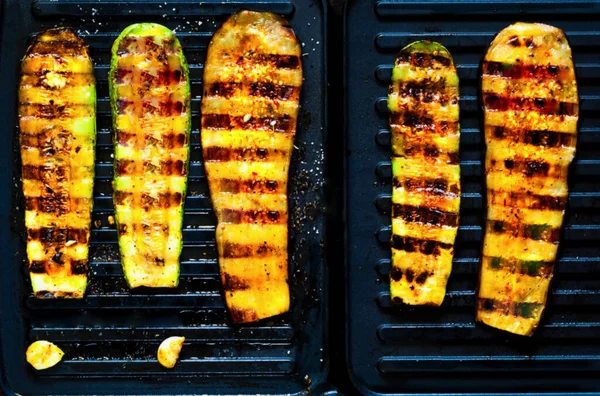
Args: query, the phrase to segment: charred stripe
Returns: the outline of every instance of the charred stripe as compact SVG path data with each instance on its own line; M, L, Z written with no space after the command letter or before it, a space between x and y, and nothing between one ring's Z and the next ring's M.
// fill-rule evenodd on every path
M28 57L35 57L39 55L52 55L55 57L78 57L86 54L87 50L87 45L81 40L59 40L37 41L34 45L31 52L28 53Z
M252 322L257 321L259 318L255 310L248 308L244 309L235 307L236 306L231 306L230 311L233 321L237 323Z
M247 280L243 278L233 275L227 274L229 273L224 273L222 280L223 285L225 290L227 291L246 290L251 288L251 283Z
M505 315L509 315L531 319L539 316L544 307L544 304L538 303L509 303L497 300L484 298L478 298L478 308L481 310L491 312L499 312Z
M121 159L116 161L115 167L117 176L134 175L142 173L145 174L159 174L163 176L184 176L187 172L187 167L185 162L181 160L170 160L160 161L158 165L151 161L147 161L125 160ZM138 170L138 164L142 165Z
M509 140L518 143L522 143L545 147L556 148L565 146L566 147L574 147L576 143L576 135L568 133L540 130L517 130L500 126L490 127L492 130L492 135L496 138Z
M218 183L219 189L222 192L235 194L240 193L249 193L262 194L277 193L282 194L286 193L286 183L275 180L268 180L252 179L248 180L226 179L220 179L213 182Z
M208 162L223 162L240 160L249 161L270 161L285 158L288 153L284 150L261 148L235 148L215 146L204 148L204 159Z
M73 228L61 228L43 227L36 229L30 228L27 230L28 236L28 240L38 240L43 243L61 243L69 241L75 241L83 244L87 243L90 230L86 228L81 229Z
M283 211L252 210L223 209L220 212L222 222L227 223L242 224L240 223L271 224L287 223L287 213Z
M508 207L513 207L530 209L549 210L564 210L567 202L567 197L544 195L539 195L527 193L521 193L498 191L493 190L488 192L488 196L491 196L491 205L500 205Z
M528 64L514 64L498 62L484 61L483 64L483 75L499 76L512 79L529 78L559 80L570 76L571 72L567 66Z
M89 200L86 198L81 198L71 197L67 195L60 194L56 194L52 196L25 197L25 206L26 210L30 211L34 210L43 213L49 213L62 214L70 212L71 208L77 208L89 205Z
M171 133L161 134L161 140L156 139L153 135L146 135L144 138L144 146L159 146L168 149L184 148L187 143L187 134L170 132ZM117 135L118 143L119 144L126 146L134 145L138 143L138 138L137 134L119 130Z
M156 104L148 100L141 101L141 107L144 114L148 114L157 115L163 117L171 117L180 116L183 112L187 111L183 102L181 101L174 101L169 98L168 100L162 101ZM121 115L128 114L127 112L135 102L123 99L117 99L116 103L117 109L117 113Z
M545 224L513 224L497 220L489 220L487 223L487 232L491 232L499 234L506 234L511 236L558 244L560 233L560 228L553 228L552 226Z
M449 104L454 105L458 104L458 99L457 95L450 94L445 84L445 81L441 80L437 82L431 82L427 79L422 82L406 81L399 86L399 94L404 98L408 97L420 102L427 103L438 103L442 106L446 106ZM390 86L390 90L394 91L394 85Z
M241 83L223 82L216 82L209 86L205 94L208 96L219 96L227 98L231 97L237 90L248 94L251 96L257 96L280 100L297 100L300 93L300 87L297 87L285 85L279 85L269 82L256 82L246 85Z
M66 166L57 166L35 165L22 165L22 179L46 181L44 180L65 181L70 170L70 168ZM49 148L51 149L42 149L41 157L51 156L56 155L56 150Z
M442 211L442 210L435 208L423 206L414 206L397 204L393 204L392 211L392 218L401 218L408 222L414 222L428 224L438 226L449 226L454 227L458 226L458 213Z
M444 179L429 179L407 178L394 177L393 182L394 188L403 188L408 191L413 192L421 192L438 196L446 196L451 198L458 197L460 192L457 184L451 184L450 186L448 181Z
M441 253L441 249L448 250L453 248L454 245L438 241L432 240L421 239L393 234L391 242L391 248L408 252L419 252L426 255L432 255L437 256Z
M232 116L225 114L207 114L202 116L202 127L206 129L215 130L244 129L242 130L260 130L290 133L295 129L295 123L292 117L285 115L277 118L265 117L265 118L241 116Z
M491 93L484 93L483 96L484 105L488 111L535 111L542 114L553 115L576 116L578 113L578 103L562 102L552 99L539 98L517 97L513 97Z
M238 58L238 64L242 64L246 61L263 64L268 64L273 66L277 68L288 69L296 69L300 67L300 57L293 55L269 54L252 53L247 56Z
M401 281L403 277L410 283L414 282L420 285L424 284L429 277L434 274L426 271L416 274L415 271L409 268L404 271L400 268L396 266L392 266L390 273L390 277L393 281L397 282Z
M432 117L408 111L402 112L392 113L390 117L390 125L401 125L413 128L419 131L442 134L443 135L458 131L458 122L443 121L437 120Z
M534 276L547 276L552 274L554 266L554 262L549 261L521 260L514 258L510 258L492 257L484 256L484 260L488 260L490 267L495 270L502 269L508 269L523 275Z
M141 194L141 201L145 206L147 211L151 208L167 208L177 206L181 204L184 196L178 192L162 192L155 195L145 194ZM115 205L125 205L132 204L125 201L133 200L134 194L135 193L118 190L114 192L114 199Z
M414 66L419 67L426 68L430 68L436 65L440 65L445 68L450 67L452 63L452 59L443 55L427 53L417 52L413 52L405 51L400 53L398 57L398 61L402 63L409 63Z
M422 156L428 159L436 159L441 158L446 163L452 165L459 164L460 161L458 152L446 151L441 152L437 146L433 144L424 144L418 143L414 144L405 137L405 141L402 148L403 152L394 152L395 155L411 157Z
M269 245L266 241L262 244L246 244L232 243L225 241L222 245L222 258L235 258L258 257L266 257L278 255L284 255L287 253L280 248L282 247Z
M86 112L91 114L94 110L94 106L89 104L72 103L64 104L45 104L26 102L20 102L19 104L21 117L33 116L40 118L53 119L63 117L70 117L72 112Z

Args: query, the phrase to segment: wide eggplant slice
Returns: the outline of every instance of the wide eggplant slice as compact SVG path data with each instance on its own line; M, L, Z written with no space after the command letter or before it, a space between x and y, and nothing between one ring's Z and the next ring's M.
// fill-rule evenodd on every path
M132 288L141 286L156 287L174 287L178 285L180 268L179 259L183 247L182 228L189 162L191 120L190 85L188 67L179 42L172 31L165 27L154 23L139 23L127 27L115 41L112 48L112 56L109 74L110 98L113 121L115 151L113 195L122 265L128 285Z
M25 204L25 223L27 230L27 252L31 282L36 297L54 297L83 298L87 286L88 254L92 210L96 132L96 92L92 61L86 44L73 30L65 28L45 30L37 35L22 61L19 94L19 118L23 189Z
M485 117L487 200L488 208L478 300L477 320L497 328L521 335L532 335L539 322L544 309L553 272L568 193L567 184L568 167L575 155L578 115L578 93L570 47L564 34L559 28L541 24L517 23L501 31L489 47L483 63L482 89Z
M288 173L296 126L302 81L301 46L286 20L271 13L241 11L231 16L216 32L209 46L204 74L204 94L202 102L202 141L204 161L214 208L218 219L216 234L221 274L227 305L235 322L252 322L288 311L290 302L288 279L288 202L287 195Z
M448 278L451 272L455 241L459 220L460 191L459 142L460 135L458 99L459 95L458 78L452 57L446 48L437 42L421 41L413 43L402 49L396 59L393 71L388 100L392 138L392 162L393 184L392 207L392 265L390 275L392 301L413 305L431 305L438 306L443 302Z

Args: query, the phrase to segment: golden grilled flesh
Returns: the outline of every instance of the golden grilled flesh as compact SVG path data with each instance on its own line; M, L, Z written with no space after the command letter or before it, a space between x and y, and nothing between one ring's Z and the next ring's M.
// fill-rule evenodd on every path
M578 94L570 48L563 32L555 27L541 24L516 23L503 30L492 42L483 62L482 91L485 115L487 198L488 211L480 279L477 319L491 326L521 335L531 335L537 326L545 306L559 241L559 232L562 224L567 197L567 171L575 153L578 113Z
M19 118L23 189L26 209L25 220L27 231L27 254L33 291L36 297L56 297L83 298L87 283L88 261L88 247L93 199L93 187L96 131L95 118L96 94L93 67L86 44L72 30L61 28L47 30L37 35L22 61L19 94Z
M288 282L288 215L287 194L288 172L296 126L302 78L301 47L287 21L271 13L242 11L231 16L215 34L209 47L204 74L204 94L202 102L202 131L201 135L205 165L211 196L218 221L216 236L221 274L227 304L235 322L252 322L288 311L290 300Z
M392 136L392 160L393 182L392 209L392 241L391 296L393 301L414 305L440 305L444 299L447 281L451 271L455 240L459 221L460 192L459 137L458 79L452 58L447 49L438 43L423 41L413 43L403 49L397 57L393 71L388 103Z

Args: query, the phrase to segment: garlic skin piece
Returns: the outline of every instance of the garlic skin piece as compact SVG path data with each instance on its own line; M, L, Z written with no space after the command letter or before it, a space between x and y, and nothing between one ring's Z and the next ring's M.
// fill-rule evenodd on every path
M29 346L26 352L26 361L30 364L37 370L43 370L54 366L62 360L64 353L58 346L48 341L42 340L33 343Z
M166 339L159 346L157 354L157 358L159 363L166 368L173 368L177 362L181 350L186 337L173 336Z

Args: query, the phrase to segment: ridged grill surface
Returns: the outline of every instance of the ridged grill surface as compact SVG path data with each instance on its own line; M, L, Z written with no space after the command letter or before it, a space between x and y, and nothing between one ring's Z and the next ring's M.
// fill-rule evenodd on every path
M326 106L323 92L325 80L325 10L319 1L178 1L104 1L40 0L32 4L28 1L6 1L3 9L2 76L6 96L2 112L5 140L1 166L4 185L13 187L2 196L2 283L2 350L6 390L23 394L101 394L301 393L311 385L322 393L326 368L323 254L325 221L323 211L323 176ZM287 17L304 46L303 64L306 76L301 99L301 109L290 176L290 277L293 313L255 324L237 326L232 324L222 296L214 233L216 220L212 210L202 159L199 135L203 68L205 53L213 33L229 15L240 9L272 11ZM42 300L33 298L26 270L22 198L20 191L20 164L15 129L19 61L36 31L55 26L73 26L90 46L97 82L97 143L95 193L90 255L90 270L87 297L82 300ZM112 199L113 148L107 78L113 41L124 27L136 22L158 22L175 30L190 65L193 117L188 192L185 207L180 285L175 289L142 289L130 291L124 280L119 257ZM63 362L51 369L37 372L25 363L24 351L30 342L42 339L53 341L66 352ZM172 335L186 336L180 363L172 370L163 369L156 360L156 352L161 340Z
M346 11L346 58L347 187L348 353L351 376L364 393L403 392L524 392L597 390L600 362L600 183L600 3L593 1L474 1L467 3L456 1L379 0L375 1L351 1ZM570 175L570 192L552 290L541 326L532 338L521 338L475 323L475 303L485 218L482 113L479 97L480 63L487 47L497 32L516 21L549 23L564 30L571 44L579 86L581 115L577 153ZM396 54L410 42L424 39L438 41L449 49L457 65L460 82L460 97L462 200L454 263L445 301L442 308L395 306L390 302L389 288L391 216L391 153L387 106L387 91Z

